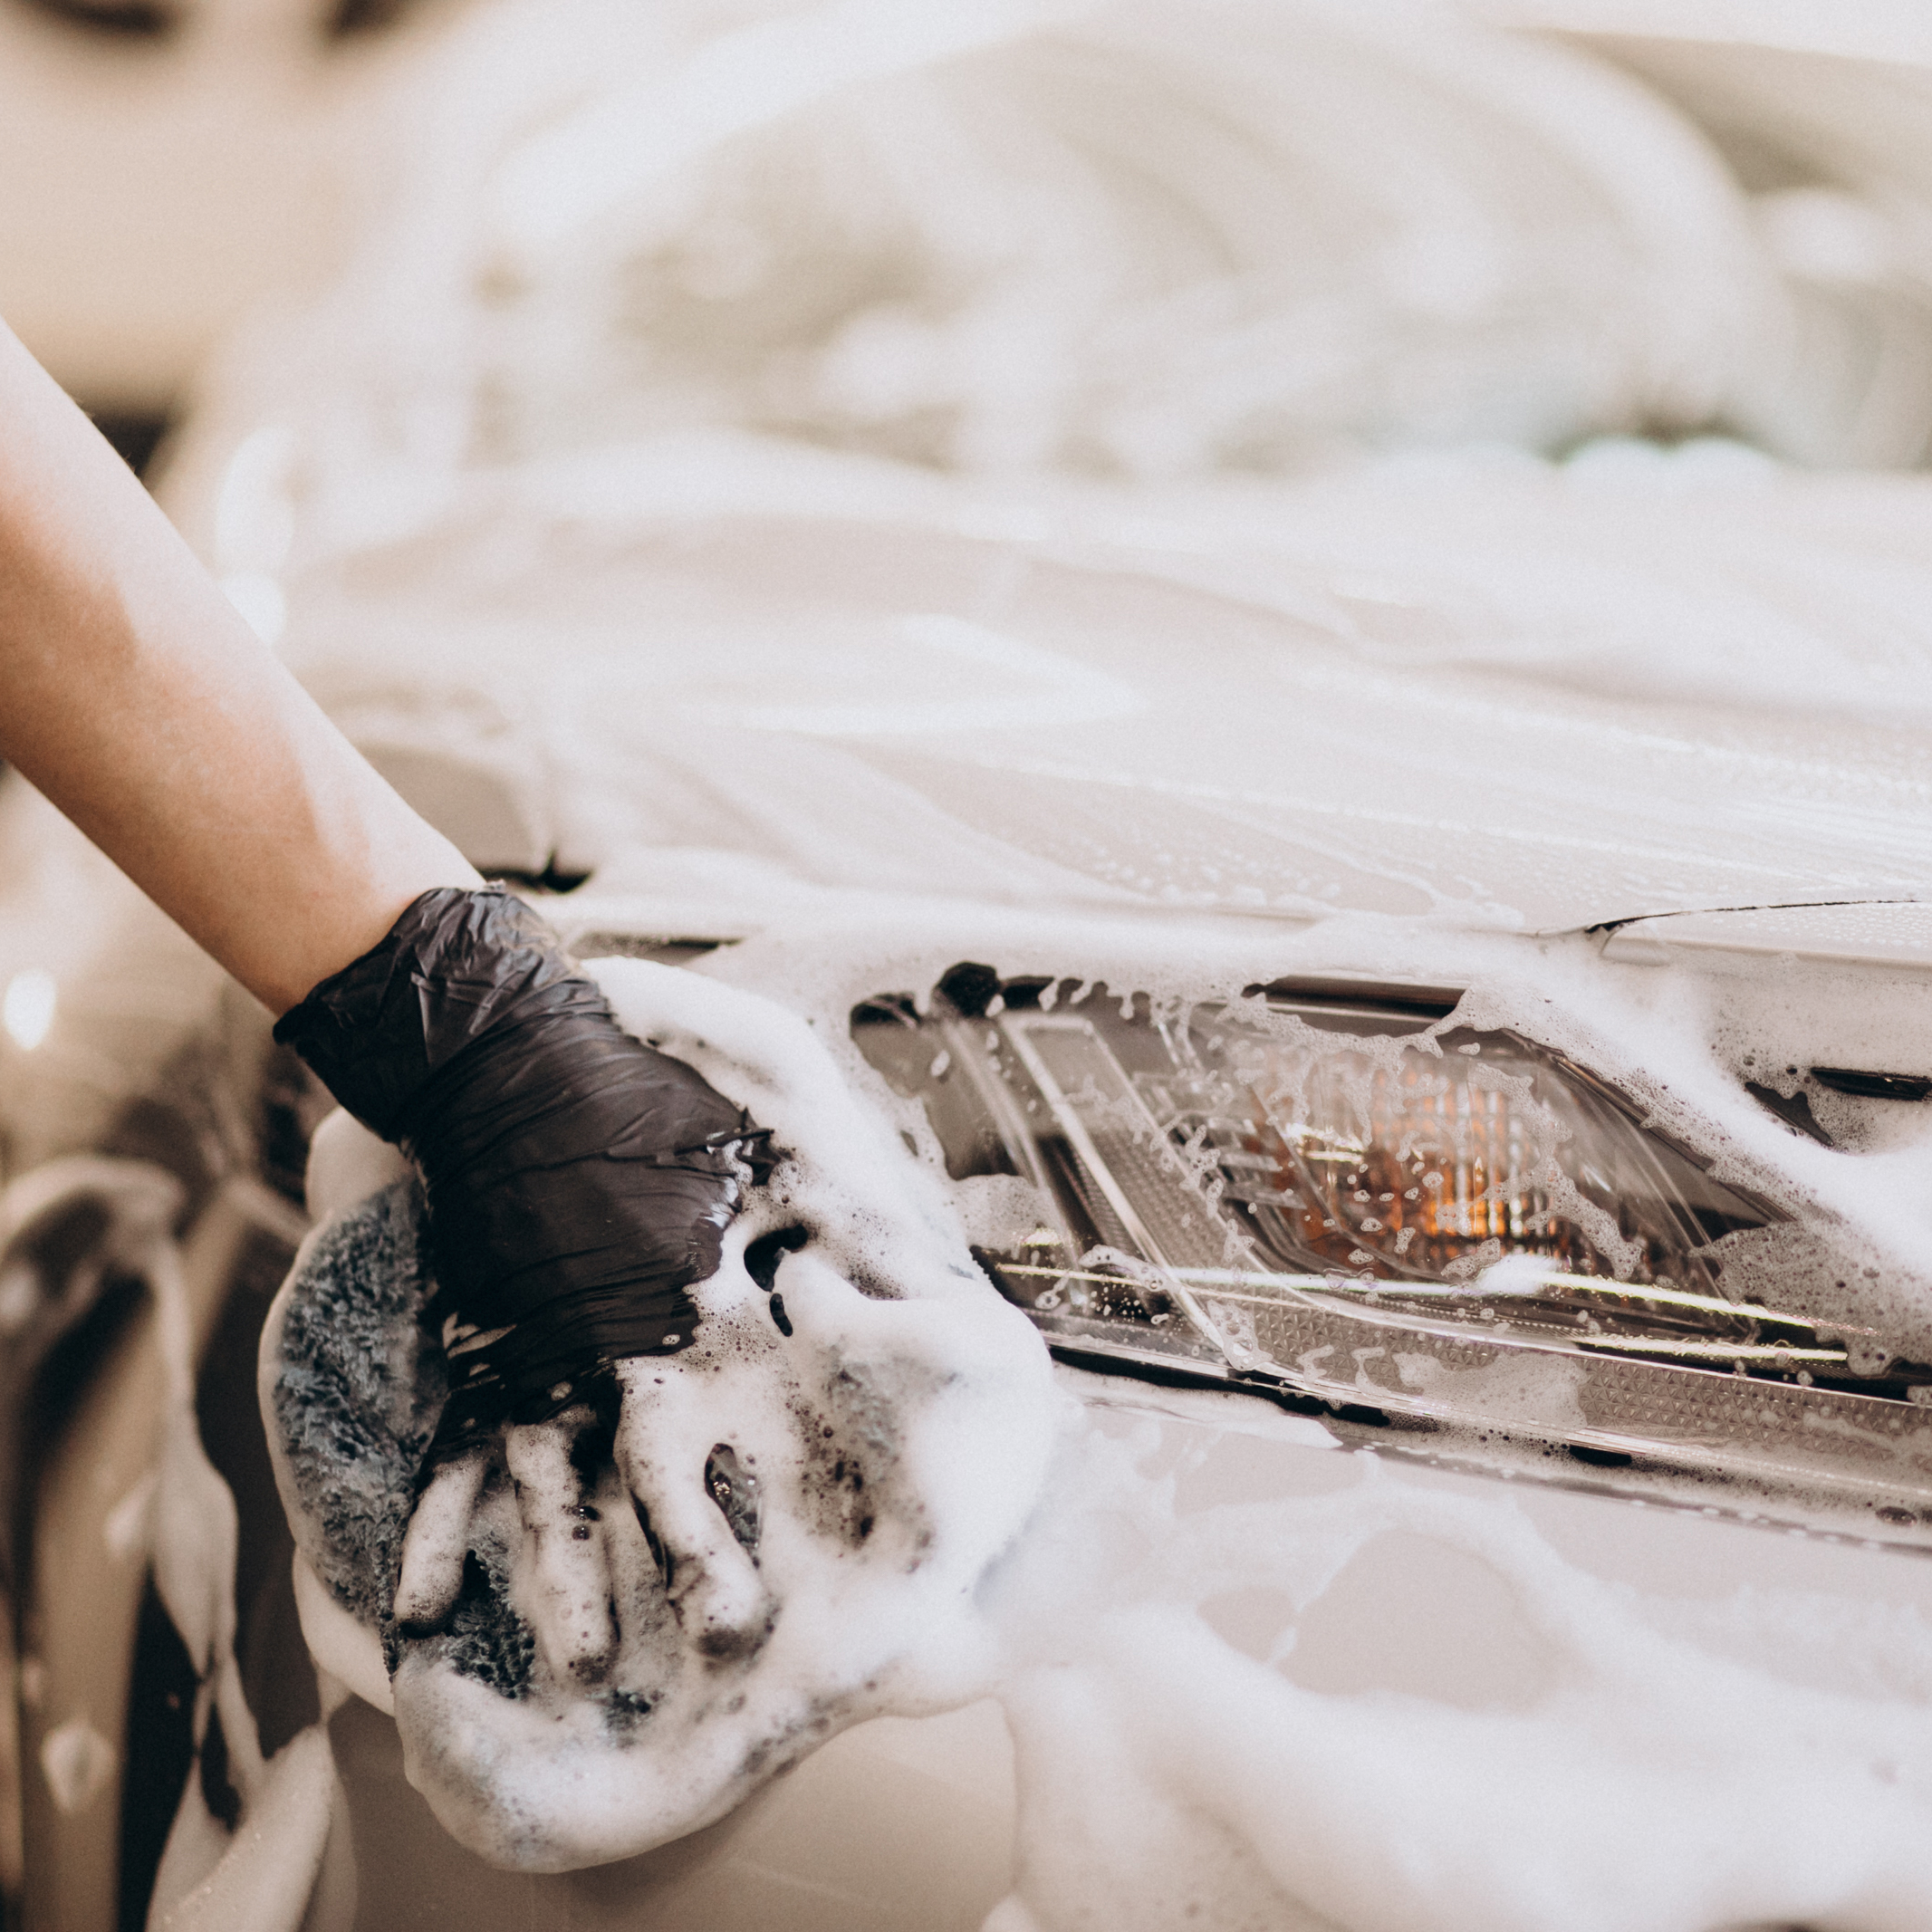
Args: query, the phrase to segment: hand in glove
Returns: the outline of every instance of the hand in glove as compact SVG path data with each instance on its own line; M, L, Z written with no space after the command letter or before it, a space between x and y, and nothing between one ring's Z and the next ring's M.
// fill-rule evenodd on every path
M484 1442L505 1424L513 1471L550 1433L524 1435L572 1406L622 1361L675 1352L692 1342L698 1315L686 1289L716 1271L723 1230L735 1211L764 1135L692 1069L623 1032L599 987L578 972L543 921L501 889L432 890L413 902L380 946L316 988L276 1025L276 1038L293 1046L350 1113L412 1156L421 1174L429 1214L437 1317L453 1388L430 1454L430 1488L409 1534L409 1550L426 1559L466 1514L483 1470ZM399 1620L431 1624L447 1610L460 1576L460 1543L454 1564L406 1558Z

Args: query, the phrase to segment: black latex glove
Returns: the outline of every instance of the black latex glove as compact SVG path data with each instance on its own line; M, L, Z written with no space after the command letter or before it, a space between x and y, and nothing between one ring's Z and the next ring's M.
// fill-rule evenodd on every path
M506 1422L532 1423L555 1415L620 1359L674 1351L690 1343L698 1317L686 1287L710 1275L763 1132L689 1067L625 1033L599 988L579 972L544 921L501 888L433 890L412 903L380 945L313 990L275 1026L351 1114L412 1156L422 1176L430 1217L438 1317L453 1388L434 1454L447 1456Z

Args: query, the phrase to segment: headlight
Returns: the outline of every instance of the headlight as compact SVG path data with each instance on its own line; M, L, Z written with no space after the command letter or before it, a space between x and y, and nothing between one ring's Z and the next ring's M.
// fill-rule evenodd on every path
M1010 1172L1037 1188L1039 1222L982 1251L983 1264L1063 1355L1090 1363L1235 1382L1345 1416L1565 1446L1586 1460L1747 1475L1881 1510L1896 1528L1932 1504L1932 1373L1890 1359L1869 1331L1785 1312L1740 1286L1802 1228L1770 1200L1714 1177L1707 1162L1643 1120L1625 1096L1582 1067L1514 1033L1448 1026L1452 993L1279 986L1228 1005L1165 1009L1098 990L1074 1002L1043 981L1000 984L988 969L956 968L923 1016L903 997L870 1001L853 1014L855 1039L900 1091L920 1097L955 1178Z

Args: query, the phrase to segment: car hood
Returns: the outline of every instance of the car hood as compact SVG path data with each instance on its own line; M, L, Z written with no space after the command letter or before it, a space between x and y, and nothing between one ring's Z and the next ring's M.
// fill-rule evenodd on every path
M1344 910L1530 931L1735 906L1916 898L1932 880L1932 654L1927 648L1932 493L1918 479L1795 479L1725 445L1687 457L1605 457L1562 471L1519 460L1411 462L1304 485L1175 495L969 491L896 467L706 437L468 483L396 533L318 555L290 577L286 656L360 744L485 865L582 871L642 889L718 874L771 890L860 889L1308 917Z

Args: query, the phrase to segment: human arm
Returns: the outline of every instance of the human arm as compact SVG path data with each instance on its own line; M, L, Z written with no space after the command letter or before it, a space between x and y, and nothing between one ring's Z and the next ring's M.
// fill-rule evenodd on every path
M456 848L412 811L369 765L248 627L118 457L0 323L0 756L20 771L240 982L278 1014L379 941L413 899L436 887L476 887L482 881Z
M0 752L283 1021L279 1028L351 1112L413 1156L426 1189L452 1387L434 1460L470 1469L502 1426L542 1418L622 1362L688 1347L697 1317L686 1289L713 1271L757 1130L690 1069L629 1035L540 919L477 874L372 771L240 618L114 453L0 324ZM711 1439L664 1443L638 1477L654 1516L675 1525L700 1489ZM682 1608L706 1629L737 1615L705 1581L728 1537L703 1522L689 1540ZM509 1428L510 1450L534 1477L553 1430ZM451 1597L439 1574L418 1594L419 1618L445 1613ZM429 1528L453 1528L460 1573L464 1522L431 1506Z

